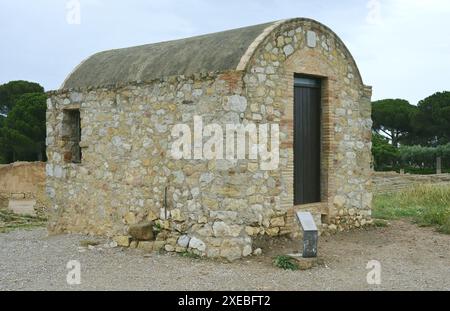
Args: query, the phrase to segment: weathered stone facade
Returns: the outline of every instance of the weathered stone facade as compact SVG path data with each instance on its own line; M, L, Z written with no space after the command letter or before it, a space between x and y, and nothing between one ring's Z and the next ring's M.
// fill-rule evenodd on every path
M371 195L370 166L371 131L370 108L371 89L364 85L351 55L337 36L325 26L309 19L294 19L271 24L254 40L233 70L164 77L150 81L118 83L110 85L60 90L49 94L47 118L47 192L53 203L49 228L53 232L81 232L121 237L127 235L129 225L154 220L158 233L151 247L180 252L189 251L210 257L222 257L231 260L253 254L252 239L258 235L279 236L298 232L292 216L295 210L310 210L324 229L333 231L362 226L370 222ZM276 123L280 125L280 169L268 171L261 170L257 160L176 160L171 157L171 128L178 123L192 124L195 115L202 116L204 123L214 123L225 126L230 123ZM312 75L323 79L322 104L322 203L293 207L293 98L294 74ZM81 163L73 163L73 140L65 134L64 116L68 110L79 110L81 121Z

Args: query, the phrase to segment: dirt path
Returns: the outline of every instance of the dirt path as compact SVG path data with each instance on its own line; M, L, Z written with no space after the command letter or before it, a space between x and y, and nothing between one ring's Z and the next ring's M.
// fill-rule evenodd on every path
M271 256L291 251L296 248L296 243L285 241L279 241L263 256L229 264L207 260L199 260L184 258L174 254L153 254L145 256L138 250L123 250L119 248L90 250L80 253L78 249L80 241L86 237L74 235L47 237L45 229L37 229L29 231L20 230L5 234L0 234L0 290L202 290L450 290L450 236L437 233L427 228L419 228L405 221L395 221L390 227L344 233L331 237L320 238L319 254L324 259L324 265L308 271L285 271L271 266ZM366 266L369 260L378 260L382 266L382 285L368 285L366 281L367 270ZM81 285L69 286L66 282L67 269L66 265L69 260L78 260L81 264Z

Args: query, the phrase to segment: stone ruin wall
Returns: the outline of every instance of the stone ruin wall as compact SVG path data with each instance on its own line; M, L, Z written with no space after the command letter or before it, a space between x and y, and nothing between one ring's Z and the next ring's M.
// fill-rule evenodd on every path
M22 202L34 204L34 210L37 215L41 216L45 216L48 203L45 191L45 163L39 162L35 162L31 163L27 162L16 162L16 163L4 165L0 165L0 209L7 209L16 203L20 203Z
M330 76L327 98L329 103L323 126L327 131L323 162L329 169L324 175L328 181L322 211L331 212L324 219L322 213L315 213L318 223L324 220L323 230L340 231L370 223L370 90L363 86L348 53L329 30L308 23L285 25L266 38L245 71L234 71L167 78L147 83L140 83L85 90L73 90L50 93L47 116L47 192L52 202L49 228L51 232L80 232L112 236L127 236L128 226L148 220L156 222L159 232L156 245L170 251L183 252L187 250L210 257L223 257L231 260L252 254L252 238L263 235L276 236L293 232L292 179L292 136L292 99L293 71L302 70L309 73ZM203 116L203 124L216 123L222 125L229 123L280 123L281 137L280 170L260 171L257 161L245 160L233 161L173 160L170 155L170 134L173 124L186 123L192 127L194 115ZM82 132L82 164L68 162L71 145L62 136L64 117L63 109L80 109ZM306 47L305 42L309 30L314 30L318 39L316 48ZM168 205L163 206L166 192Z
M434 185L450 185L450 174L442 174L422 175L404 174L400 174L396 172L374 172L373 177L373 189L374 193L386 193L399 191L407 189L415 185L433 184Z

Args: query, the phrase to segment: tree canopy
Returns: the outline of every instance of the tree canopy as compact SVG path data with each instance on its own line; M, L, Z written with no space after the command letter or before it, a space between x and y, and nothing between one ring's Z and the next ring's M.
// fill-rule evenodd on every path
M0 101L7 115L4 116L0 115L0 162L7 163L18 161L26 161L45 160L46 116L46 96L41 86L24 81L15 81L0 86L2 99L8 99L5 101ZM38 92L30 92L34 90Z
M373 129L378 133L387 136L391 141L393 146L398 146L402 139L406 139L413 131L412 120L417 112L417 107L412 105L407 101L402 99L384 99L372 103L372 109Z
M12 81L2 85L0 85L0 114L7 114L12 109L17 98L24 94L35 93L44 93L44 88L37 83L20 80L18 81Z
M436 165L436 158L440 156L444 167L448 167L450 160L450 91L436 93L420 101L417 106L410 105L406 100L398 99L388 99L377 101L372 103L373 132L374 130L372 152L374 157L375 169L379 170L396 168L400 167L412 171L424 170L428 169L432 172Z
M372 151L374 163L375 170L378 170L388 165L392 166L396 163L398 155L398 149L390 144L387 138L375 132L372 137Z
M425 140L426 144L434 146L449 143L450 141L450 92L446 91L447 92L438 92L422 100L418 104L418 112L414 119L414 124L416 128L417 135L421 136Z

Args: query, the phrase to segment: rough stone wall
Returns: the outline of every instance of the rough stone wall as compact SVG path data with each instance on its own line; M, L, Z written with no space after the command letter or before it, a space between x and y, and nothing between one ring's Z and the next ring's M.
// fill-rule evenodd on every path
M233 161L175 160L170 156L172 126L178 123L186 123L192 127L194 115L202 116L204 124L213 123L221 124L239 123L243 116L242 112L248 104L242 95L242 80L239 73L228 73L172 78L147 84L126 86L109 89L100 89L81 92L72 91L52 94L48 102L47 123L48 163L46 169L48 178L47 191L53 202L52 215L49 226L51 232L82 232L112 236L126 234L128 226L146 220L155 221L162 230L158 238L166 240L168 248L186 252L187 246L192 251L214 257L224 257L233 259L251 254L251 239L246 235L244 223L258 222L262 215L246 208L250 202L262 202L263 198L248 193L245 189L249 184L262 183L266 175L249 171L246 161ZM80 109L82 135L82 164L69 163L64 155L68 142L62 138L64 109ZM163 205L166 192L167 206Z
M41 162L36 162L32 163L26 162L17 162L6 165L0 165L0 208L8 208L8 204L10 200L15 200L19 201L24 200L36 200L35 210L38 214L43 215L48 204L45 193L45 164Z
M281 122L281 170L273 172L275 184L279 184L280 195L276 199L275 211L278 215L284 217L285 221L280 222L279 232L293 232L297 226L293 220L293 210L307 210L312 212L319 224L323 220L323 229L342 231L370 223L371 205L372 196L371 189L370 151L371 147L371 112L370 107L371 89L363 85L357 69L349 53L335 34L325 27L312 22L297 22L284 24L266 38L248 66L248 72L244 77L249 105L248 118L263 122ZM310 75L323 78L322 111L322 137L321 158L322 203L293 208L293 128L294 74Z
M403 190L415 185L430 184L443 184L450 185L450 174L417 175L409 174L401 174L394 172L373 172L373 189L374 193L385 193L399 191Z
M325 77L324 98L322 162L323 202L317 205L300 207L295 209L310 209L318 222L324 221L323 229L343 230L364 225L370 214L370 90L364 87L349 54L329 30L303 21L283 25L261 41L245 70L166 78L152 82L113 86L109 88L65 91L50 93L47 116L47 192L53 203L49 228L53 232L80 232L113 236L126 235L129 226L147 220L155 221L160 231L157 237L158 245L169 251L190 251L211 257L223 257L231 260L252 254L252 238L258 235L275 236L294 232L293 211L293 73L313 74ZM178 123L192 124L195 115L203 117L203 124L216 123L225 128L225 124L279 123L281 132L280 170L262 171L257 160L174 160L169 153L171 148L171 128ZM66 153L72 146L63 138L65 109L80 109L82 160L80 164L72 164ZM314 30L318 39L316 48L305 46L309 30Z

